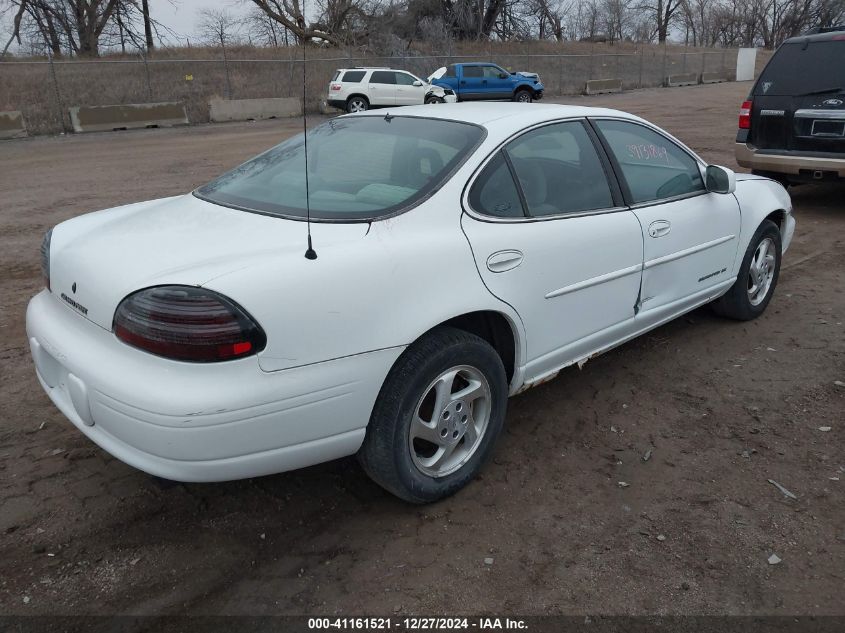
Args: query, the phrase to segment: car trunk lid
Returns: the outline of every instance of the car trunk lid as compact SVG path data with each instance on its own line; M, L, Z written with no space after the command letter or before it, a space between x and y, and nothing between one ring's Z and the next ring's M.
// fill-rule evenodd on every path
M122 299L136 290L161 284L202 285L222 275L251 266L267 258L287 252L293 257L303 257L307 243L307 223L233 209L208 202L190 195L152 201L85 215L59 225L53 232L50 257L51 291L70 309L110 331L115 310ZM369 224L312 224L313 243L321 248L364 237Z

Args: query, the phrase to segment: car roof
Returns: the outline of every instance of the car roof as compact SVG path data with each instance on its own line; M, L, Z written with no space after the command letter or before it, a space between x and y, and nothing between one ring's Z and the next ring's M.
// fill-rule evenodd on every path
M456 121L477 124L489 128L494 121L497 129L508 128L517 131L538 123L566 118L587 117L619 117L634 120L643 120L634 115L614 109L555 104L530 104L507 102L485 102L473 103L466 103L408 106L367 111L347 116L377 116L416 117Z
M404 72L410 72L403 69L399 69L387 67L352 67L350 68L341 68L337 69L338 72L342 71L357 70L364 70L362 71L371 70L384 70Z
M832 30L820 33L802 35L790 38L784 41L783 44L790 44L808 42L812 42L836 40L845 42L845 27L833 27L839 30Z

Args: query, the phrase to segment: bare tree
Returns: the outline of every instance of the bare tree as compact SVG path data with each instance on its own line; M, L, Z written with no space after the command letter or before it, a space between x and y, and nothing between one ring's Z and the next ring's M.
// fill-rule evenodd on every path
M198 11L197 32L202 40L211 45L219 45L224 49L236 42L243 22L237 18L228 9L203 9Z

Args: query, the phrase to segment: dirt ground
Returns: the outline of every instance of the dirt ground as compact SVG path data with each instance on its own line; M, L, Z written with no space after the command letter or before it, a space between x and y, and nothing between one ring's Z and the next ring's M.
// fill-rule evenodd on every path
M185 192L298 130L299 122L267 122L20 140L0 143L0 613L5 614L568 614L844 614L845 564L845 388L834 383L845 379L845 187L807 186L792 189L798 226L773 300L764 316L750 323L727 322L701 309L510 401L506 428L493 458L477 481L452 499L427 507L406 506L369 481L352 458L286 474L225 484L185 485L158 481L115 460L85 439L52 405L36 381L24 329L25 302L41 288L38 249L43 232L60 221L91 210ZM666 127L711 161L732 167L737 109L749 86L736 83L667 90L658 89L573 101L628 109ZM789 500L766 480L775 480L797 495ZM783 560L774 566L766 561L773 552Z

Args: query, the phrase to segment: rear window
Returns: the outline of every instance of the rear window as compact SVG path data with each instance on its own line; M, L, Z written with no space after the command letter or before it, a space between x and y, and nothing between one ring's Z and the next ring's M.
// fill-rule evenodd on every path
M819 94L845 92L845 66L842 62L845 58L845 40L812 41L805 47L805 42L788 43L781 46L764 69L755 86L754 96L799 96L814 92Z
M340 71L335 71L334 75L332 77L331 81L336 81L340 74Z
M365 75L365 71L347 71L344 75L343 80L344 82L353 83L360 83Z
M308 132L308 196L312 219L353 220L373 219L393 213L414 204L439 187L482 140L484 133L481 127L470 124L431 119L406 117L359 116L332 120ZM299 135L269 150L195 191L197 197L226 206L278 216L306 218L305 158L303 136Z

